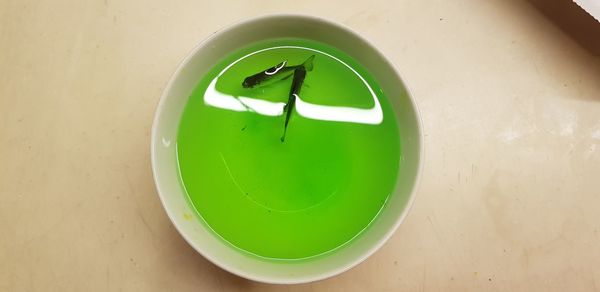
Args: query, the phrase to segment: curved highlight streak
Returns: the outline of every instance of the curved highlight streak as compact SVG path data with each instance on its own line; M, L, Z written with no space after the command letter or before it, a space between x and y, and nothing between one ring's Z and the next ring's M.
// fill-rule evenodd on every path
M274 102L242 96L238 97L233 96L222 93L215 89L217 78L212 80L207 89L204 96L204 100L206 104L215 107L240 112L249 111L268 116L278 116L283 114L283 108L285 104L282 102Z
M381 123L383 119L383 113L377 99L375 99L376 105L370 109L365 109L349 107L333 106L327 106L314 104L303 101L298 95L294 94L297 98L295 108L299 115L311 119L329 121L346 122L377 125Z
M211 81L204 95L204 100L206 104L215 107L240 112L248 110L236 97L222 93L216 90L215 86L217 81L218 77Z
M239 97L240 102L252 111L262 115L271 116L279 116L283 114L283 109L286 103L280 102L274 102L263 100L246 97Z
M331 106L315 104L303 101L298 95L295 95L297 99L295 108L299 115L311 119L328 121L347 122L367 124L380 124L383 120L383 112L379 101L373 90L362 76L355 70L343 61L332 55L315 49L298 46L277 46L256 51L248 54L242 57L225 67L210 83L204 95L205 103L211 106L240 112L245 111L252 111L262 115L273 116L278 116L283 114L283 106L286 104L279 102L274 102L247 97L237 97L222 93L216 90L216 82L227 70L240 61L255 54L273 49L292 48L302 49L317 52L325 55L343 64L355 74L363 83L369 91L373 99L374 104L372 108L368 109L336 106ZM277 73L278 69L273 73Z
M267 75L273 75L275 74L284 67L287 62L288 61L283 61L280 65L275 68L273 72L269 72L267 69L264 73Z

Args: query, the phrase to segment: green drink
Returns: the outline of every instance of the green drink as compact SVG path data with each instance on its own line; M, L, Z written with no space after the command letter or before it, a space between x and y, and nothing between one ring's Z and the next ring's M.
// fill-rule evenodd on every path
M190 201L204 223L226 242L243 251L263 258L288 260L309 258L334 251L358 236L374 221L394 189L401 159L400 141L395 116L384 93L366 70L343 52L320 43L301 39L276 39L250 45L221 60L202 78L190 97L179 126L177 150L180 175ZM242 84L245 78L259 72L275 73L266 69L284 63L281 68L299 66L313 55L312 68L308 69L290 114L285 141L281 140L286 119L285 104L290 104L290 90L295 79L293 74L286 75L263 86L248 87Z

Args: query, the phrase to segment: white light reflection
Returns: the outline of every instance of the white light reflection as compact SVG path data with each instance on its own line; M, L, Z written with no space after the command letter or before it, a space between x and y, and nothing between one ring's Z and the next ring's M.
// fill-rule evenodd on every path
M280 70L286 65L287 61L282 62L278 67L277 65L273 72L269 72L268 70L264 72L265 74L269 75L273 75L275 74Z
M351 67L339 59L329 54L310 48L295 46L280 46L260 50L246 55L229 65L219 73L217 77L211 81L204 95L205 104L215 107L241 112L245 111L249 111L268 116L278 116L283 114L284 102L274 102L242 96L238 97L222 93L216 90L216 83L219 77L223 75L227 70L238 62L254 54L273 49L288 48L298 48L318 52L328 56L343 64L359 77L371 94L374 104L373 108L367 109L350 107L332 106L315 104L303 101L297 94L295 107L298 114L306 118L318 120L356 123L367 124L380 124L383 119L383 114L380 103L376 95L372 89L362 76Z
M216 90L215 85L217 81L218 77L211 81L205 93L204 98L206 104L215 107L239 112L248 111L255 112L262 115L271 116L278 116L283 114L283 108L286 103L280 102L274 102L242 96L238 97L222 93Z

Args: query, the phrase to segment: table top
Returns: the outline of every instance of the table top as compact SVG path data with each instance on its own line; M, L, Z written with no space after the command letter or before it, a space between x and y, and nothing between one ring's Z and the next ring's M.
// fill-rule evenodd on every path
M79 1L31 1L1 0L0 5L0 277L0 291L263 291L292 290L357 291L474 290L561 291L600 290L600 59L581 46L527 1L383 1L294 1L140 1L89 0ZM413 209L392 238L374 255L354 269L333 278L314 283L284 287L251 282L221 270L196 253L175 230L163 210L154 187L149 160L149 137L153 114L163 88L181 59L201 40L223 26L247 17L274 12L295 12L325 17L353 28L378 46L398 67L420 107L423 119L426 151L423 179Z

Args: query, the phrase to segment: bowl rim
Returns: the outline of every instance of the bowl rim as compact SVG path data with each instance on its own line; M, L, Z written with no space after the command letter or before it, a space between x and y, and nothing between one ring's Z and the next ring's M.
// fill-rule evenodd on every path
M299 13L272 13L246 18L232 22L215 31L196 44L177 65L176 69L171 75L168 82L162 92L154 113L151 131L150 144L150 156L152 172L155 188L164 210L177 231L192 248L210 262L226 271L243 278L259 282L271 284L298 284L318 281L333 277L351 269L363 262L377 251L387 242L400 226L412 208L419 188L424 167L425 153L422 115L409 87L400 73L397 65L384 54L367 38L361 35L353 29L345 25L322 17ZM303 277L275 278L245 271L231 266L225 262L215 258L208 252L202 249L185 233L173 214L169 211L164 198L168 194L163 194L160 189L155 158L158 132L159 117L165 105L169 93L174 83L179 77L181 72L194 56L209 42L217 36L244 25L244 24L276 18L294 18L321 23L345 31L354 37L364 42L387 63L388 63L398 78L405 90L415 115L419 156L413 185L404 208L393 224L377 242L368 248L359 256L352 260L347 264L312 277Z

